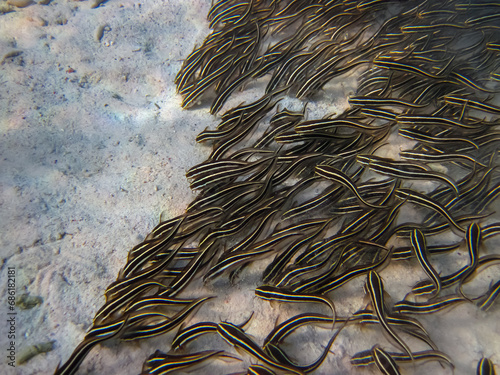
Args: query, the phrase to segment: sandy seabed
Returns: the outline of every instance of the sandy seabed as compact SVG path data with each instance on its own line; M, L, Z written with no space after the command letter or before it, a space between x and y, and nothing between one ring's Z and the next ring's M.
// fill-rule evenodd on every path
M160 219L180 215L194 196L184 175L188 168L206 159L210 149L195 142L196 135L207 127L214 127L218 120L209 114L207 105L187 111L180 108L181 98L175 92L173 80L184 59L196 45L200 45L209 31L206 18L211 2L194 0L108 1L96 7L96 1L61 1L18 8L1 1L0 30L0 253L1 259L0 290L0 314L1 372L9 374L52 374L59 362L65 361L83 338L96 312L104 303L104 292L124 264L130 248L142 241ZM478 360L485 355L500 364L500 309L498 304L485 314L473 305L462 305L442 313L419 317L440 349L451 356L456 366L455 374L473 373ZM301 306L274 306L255 298L253 292L263 265L258 263L249 269L236 286L229 288L229 283L222 279L205 286L199 285L193 296L220 295L217 299L208 301L190 321L229 320L240 323L255 311L247 330L259 341L273 328L275 321L305 311ZM138 374L145 359L157 349L168 351L172 334L130 343L101 344L89 354L80 367L78 374ZM371 373L371 369L353 369L349 363L350 356L375 344L383 335L378 329L353 327L343 331L318 374ZM15 345L17 357L33 345L54 341L53 351L39 355L15 368L8 366L8 268L15 269L16 295L40 296L43 302L29 309L16 308ZM398 262L382 272L388 290L396 302L417 281L423 278L422 270ZM295 353L304 363L317 357L328 340L328 331L312 329L301 331ZM362 299L352 298L350 290L341 290L334 296L339 315L363 307ZM408 374L452 373L434 362L406 368ZM222 348L234 352L218 338L206 336L197 341L191 350ZM342 86L339 96L325 96L323 102L311 104L324 108L344 105L349 88ZM224 108L230 108L245 100L254 100L261 95L250 87L244 94L235 95ZM482 273L481 290L498 276L498 267ZM221 373L242 370L241 363L219 363ZM467 253L457 253L456 264L442 265L451 270L466 263ZM350 285L361 295L364 277ZM328 312L319 305L307 311ZM499 242L494 239L487 243L494 250ZM247 364L253 360L243 356Z

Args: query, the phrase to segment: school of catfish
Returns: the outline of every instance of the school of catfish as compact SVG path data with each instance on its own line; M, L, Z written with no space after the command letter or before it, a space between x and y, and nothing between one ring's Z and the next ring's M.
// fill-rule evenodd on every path
M336 339L351 325L380 326L381 343L358 353L350 353L352 367L369 366L383 374L413 373L423 361L440 361L444 374L454 369L453 359L439 349L418 316L444 311L460 304L473 304L477 309L495 311L495 301L500 293L500 280L494 280L480 295L469 295L467 288L485 269L500 265L500 252L488 245L500 231L492 206L500 193L498 161L500 142L500 106L496 93L500 91L500 3L486 1L288 0L214 1L208 15L211 33L185 60L175 80L184 108L210 103L210 113L219 114L230 96L250 83L261 83L263 97L223 112L217 129L205 129L196 140L213 147L208 160L191 168L186 175L198 195L183 215L159 223L143 242L130 250L126 263L105 294L106 300L82 342L55 372L60 375L74 374L91 349L105 340L137 340L177 331L175 338L145 361L141 375L193 371L215 360L242 361L234 352L212 348L192 353L189 343L203 335L216 335L252 361L240 374L278 374L337 373L335 369L321 369ZM253 314L244 323L203 321L188 324L198 308L216 296L193 296L189 288L196 277L208 283L217 278L229 278L235 285L241 282L246 267L256 260L267 262L255 294L260 299L298 304L303 312L279 323L261 342L244 331ZM285 351L284 341L302 326L319 326L332 332L319 357L311 363L298 363ZM328 113L320 119L308 118L307 103L320 100L331 84L351 74L359 77L356 93L348 98L349 108L340 114ZM390 303L381 272L390 263L405 261L423 271L424 276L401 301ZM335 291L358 278L364 279L365 307L345 317L336 314ZM446 275L438 267L459 250L467 254L462 267ZM477 357L477 374L495 374L493 359ZM299 98L302 109L290 110L279 104L284 97ZM394 141L409 146L391 158L385 151ZM325 314L307 310L311 305L323 305ZM413 350L415 341L427 346L427 350Z

